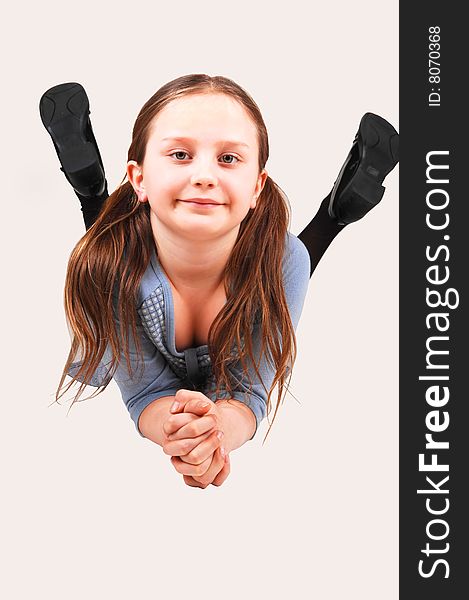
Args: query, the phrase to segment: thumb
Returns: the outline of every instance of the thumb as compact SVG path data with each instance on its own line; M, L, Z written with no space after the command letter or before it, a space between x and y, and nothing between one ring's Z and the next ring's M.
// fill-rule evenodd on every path
M191 390L181 389L176 392L174 399L175 400L169 411L174 414L184 412L186 405L190 402L191 406L189 412L202 416L209 411L212 403L205 395L200 392Z
M184 411L186 413L190 413L199 416L204 416L213 412L212 409L215 405L213 401L206 397L201 398L193 397L185 404Z

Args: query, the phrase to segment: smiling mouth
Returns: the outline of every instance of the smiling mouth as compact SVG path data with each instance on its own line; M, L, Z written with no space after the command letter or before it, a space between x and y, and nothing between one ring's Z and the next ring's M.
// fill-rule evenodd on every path
M212 203L200 202L190 201L178 200L184 203L194 205L196 206L209 207L221 206L223 204L217 203Z

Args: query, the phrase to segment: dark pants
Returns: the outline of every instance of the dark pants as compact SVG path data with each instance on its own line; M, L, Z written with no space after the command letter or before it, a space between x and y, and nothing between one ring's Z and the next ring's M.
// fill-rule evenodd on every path
M329 194L322 202L318 211L315 216L297 237L304 243L310 255L311 267L310 278L315 269L326 250L335 237L346 225L339 225L336 220L332 219L328 214ZM86 228L87 230L92 226L96 219L104 202L108 196L107 191L100 198L83 198L77 194L82 205L82 210Z

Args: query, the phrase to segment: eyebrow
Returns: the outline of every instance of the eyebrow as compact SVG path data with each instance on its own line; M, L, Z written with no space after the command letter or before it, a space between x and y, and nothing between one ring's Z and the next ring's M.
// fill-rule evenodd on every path
M167 141L180 141L191 142L195 141L193 138L181 136L177 136L173 137L166 137L161 140L162 142ZM248 144L245 143L240 141L232 140L227 140L219 142L222 143L220 144L243 146L249 148Z

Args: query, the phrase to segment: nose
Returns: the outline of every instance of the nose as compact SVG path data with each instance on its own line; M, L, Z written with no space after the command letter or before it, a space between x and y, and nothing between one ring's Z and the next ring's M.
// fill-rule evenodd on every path
M217 178L213 172L213 169L205 161L203 164L199 162L196 166L194 161L194 171L191 177L191 184L201 186L208 186L212 187L217 185L218 181Z

